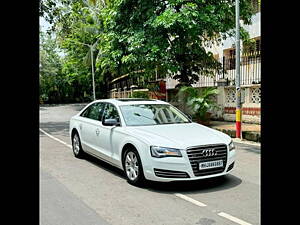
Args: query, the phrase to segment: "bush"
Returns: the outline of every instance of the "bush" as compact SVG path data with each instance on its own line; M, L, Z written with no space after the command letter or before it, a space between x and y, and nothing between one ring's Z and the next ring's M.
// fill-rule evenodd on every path
M200 88L195 88L188 86L185 86L181 87L177 95L178 98L182 101L193 111L194 115L197 120L205 121L209 120L209 111L219 107L218 106L217 103L211 98L215 95L218 94L218 89L213 87L204 88L198 89Z

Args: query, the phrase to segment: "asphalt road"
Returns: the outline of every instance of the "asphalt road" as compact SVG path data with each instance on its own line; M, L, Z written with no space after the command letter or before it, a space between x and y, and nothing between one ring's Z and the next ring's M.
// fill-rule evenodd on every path
M189 182L176 182L168 183L148 182L142 189L128 184L122 171L92 157L80 160L75 158L70 147L70 140L68 132L70 117L76 114L85 105L80 104L40 107L40 225L108 225L146 225L150 224L165 225L207 225L260 224L260 146L236 143L237 157L234 170L228 175L223 178L218 178Z

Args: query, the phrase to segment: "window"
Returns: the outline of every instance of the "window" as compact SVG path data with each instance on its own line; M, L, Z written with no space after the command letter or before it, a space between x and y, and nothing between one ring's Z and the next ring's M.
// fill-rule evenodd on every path
M91 119L101 121L103 115L105 103L96 103L92 105L87 108L81 115L81 116Z
M243 65L248 64L260 63L260 59L261 43L260 36L258 37L257 37L250 39L250 41L243 43L243 52L241 64L242 63Z
M243 43L243 53L255 55L260 53L261 49L261 44L260 37L256 37L252 39L251 38L249 42L245 43Z
M99 113L98 120L101 121L102 121L102 116L103 118L104 111L106 104L107 103L100 103L99 109Z
M256 46L254 47L256 47L256 51L259 52L261 51L261 42L260 38L258 39L256 39L255 44L256 42Z
M103 118L106 119L116 119L119 123L120 121L120 120L118 112L115 106L111 104L107 104L107 107L106 105L105 110Z
M231 70L235 69L235 48L230 48L232 49L226 49L223 51L224 59L225 66L225 70Z
M87 117L88 114L90 109L92 108L90 107L89 107L83 111L80 116L85 117Z
M127 126L143 126L152 125L167 124L186 123L190 122L187 117L180 112L175 108L169 105L163 104L136 104L132 105L120 106L121 111Z

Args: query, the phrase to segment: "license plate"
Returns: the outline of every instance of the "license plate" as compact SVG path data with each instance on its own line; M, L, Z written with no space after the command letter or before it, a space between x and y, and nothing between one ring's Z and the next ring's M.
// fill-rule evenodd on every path
M210 169L212 168L223 167L223 160L215 160L217 161L213 161L207 162L199 163L199 170Z

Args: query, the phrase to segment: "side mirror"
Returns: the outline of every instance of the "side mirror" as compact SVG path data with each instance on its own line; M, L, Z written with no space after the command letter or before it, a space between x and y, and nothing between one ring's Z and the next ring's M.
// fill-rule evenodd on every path
M106 119L103 121L103 125L106 126L120 126L120 122L119 122L115 119Z

